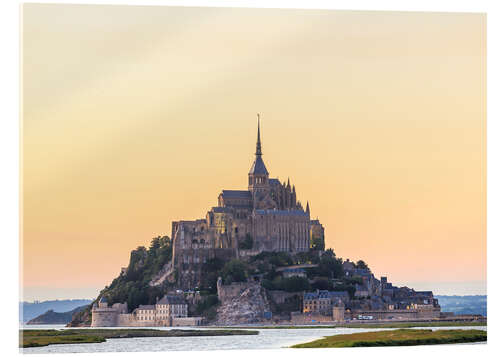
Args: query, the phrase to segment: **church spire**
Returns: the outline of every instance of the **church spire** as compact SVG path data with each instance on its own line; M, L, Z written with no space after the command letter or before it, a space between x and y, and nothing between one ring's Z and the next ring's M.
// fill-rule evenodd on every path
M306 209L306 213L308 213L309 215L310 211L308 200L307 202Z
M262 153L260 135L260 114L257 114L258 118L258 126L257 139L256 150L255 154L256 156L249 173L249 189L253 190L255 185L260 186L265 186L269 185L268 178L268 172L262 159Z
M258 130L257 137L256 152L256 156L261 156L262 154L261 148L260 131L260 115L259 113L257 114L258 120Z

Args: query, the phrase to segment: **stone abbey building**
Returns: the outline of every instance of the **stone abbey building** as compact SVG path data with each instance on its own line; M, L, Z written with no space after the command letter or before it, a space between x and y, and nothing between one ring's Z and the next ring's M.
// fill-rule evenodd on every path
M311 246L311 235L320 232L324 241L323 228L318 220L311 221L308 202L305 210L297 197L295 186L290 186L290 180L286 183L274 178L269 178L269 173L263 160L260 136L260 119L258 125L255 158L248 174L248 188L243 190L223 190L218 197L218 205L210 209L203 219L176 221L172 223L173 254L172 265L166 270L166 275L174 275L180 287L189 289L198 286L203 263L212 258L217 257L225 260L253 255L267 251L281 251L294 253L308 251Z

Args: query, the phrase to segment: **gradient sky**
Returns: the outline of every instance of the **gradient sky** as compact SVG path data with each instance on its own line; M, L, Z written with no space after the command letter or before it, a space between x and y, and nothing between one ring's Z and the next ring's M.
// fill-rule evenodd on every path
M326 230L326 242L340 257L366 261L377 277L385 275L396 284L448 294L486 293L486 22L485 14L376 12L73 5L24 4L23 8L22 49L22 113L22 285L25 300L76 297L93 297L127 265L131 250L159 235L170 235L172 220L201 218L216 201L221 189L245 189L255 147L256 113L260 111L264 158L271 177L290 178L303 202L309 199L312 217L319 217Z

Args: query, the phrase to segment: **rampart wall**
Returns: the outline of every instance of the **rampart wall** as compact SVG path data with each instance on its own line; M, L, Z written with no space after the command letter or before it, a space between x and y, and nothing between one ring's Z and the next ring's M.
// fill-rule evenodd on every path
M117 317L118 315L116 310L109 308L100 308L92 310L92 320L91 327L110 327L117 326Z
M229 285L223 285L218 283L217 288L218 297L219 301L224 302L238 297L247 289L261 284L254 282L239 282L237 283L233 283Z

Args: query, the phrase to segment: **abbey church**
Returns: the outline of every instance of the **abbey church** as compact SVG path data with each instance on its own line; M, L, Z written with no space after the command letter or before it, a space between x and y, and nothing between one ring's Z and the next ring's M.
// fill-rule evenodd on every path
M297 198L295 186L291 186L289 179L286 183L274 178L269 178L269 173L262 158L262 147L260 137L260 118L258 124L255 157L248 174L248 188L244 190L223 190L218 197L218 206L211 208L204 218L190 221L177 221L172 223L173 255L171 270L177 272L177 283L184 288L194 288L200 282L201 267L207 260L215 257L226 260L259 254L266 251L302 252L310 250L312 235L321 235L313 238L324 241L324 231L319 220L311 220L308 202L305 209Z

